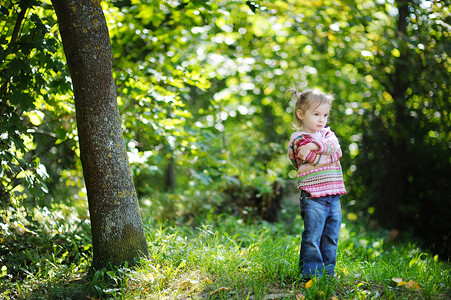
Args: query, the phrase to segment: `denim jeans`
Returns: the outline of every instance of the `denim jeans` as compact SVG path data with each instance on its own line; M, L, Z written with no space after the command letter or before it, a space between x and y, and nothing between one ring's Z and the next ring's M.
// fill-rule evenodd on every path
M318 276L322 276L324 267L327 275L334 275L334 270L336 262L336 254L342 218L340 200L340 196L336 195L314 198L304 191L301 191L300 203L301 209L301 213L304 223L304 230L302 234L302 238L300 252L300 260L299 264L303 277L308 278Z

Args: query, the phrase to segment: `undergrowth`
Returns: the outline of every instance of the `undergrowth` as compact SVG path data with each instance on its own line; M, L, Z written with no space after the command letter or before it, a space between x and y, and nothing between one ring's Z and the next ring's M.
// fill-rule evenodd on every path
M386 243L386 231L367 231L364 226L345 221L342 226L335 277L323 277L309 281L301 280L298 271L298 257L302 222L294 207L285 207L279 221L273 224L261 221L246 223L235 217L210 213L187 224L149 220L145 224L149 253L149 257L138 261L134 269L123 266L99 270L90 278L86 277L92 257L89 222L83 219L78 219L66 209L65 214L55 211L42 210L32 218L3 218L1 236L0 299L247 299L449 299L451 278L450 264L408 242L393 244Z

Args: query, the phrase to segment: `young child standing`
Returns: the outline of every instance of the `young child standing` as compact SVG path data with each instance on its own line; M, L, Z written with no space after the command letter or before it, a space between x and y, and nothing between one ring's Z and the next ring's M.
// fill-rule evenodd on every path
M308 90L301 92L295 89L290 89L291 98L295 103L294 120L293 124L297 131L292 134L290 140L288 148L288 156L297 171L298 187L301 191L300 198L301 215L304 222L300 252L300 266L303 278L309 278L322 275L324 267L327 275L333 275L336 262L336 255L342 216L341 214L340 195L346 194L341 167L339 160L343 156L338 140L333 131L326 127L332 103L334 99L332 95L327 95L318 90Z

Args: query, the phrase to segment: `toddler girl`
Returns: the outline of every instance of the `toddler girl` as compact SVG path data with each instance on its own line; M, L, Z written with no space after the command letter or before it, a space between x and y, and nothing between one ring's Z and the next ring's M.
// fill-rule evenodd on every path
M336 255L342 216L341 214L340 195L346 194L341 167L339 160L342 154L338 140L333 132L326 126L333 99L332 95L327 95L318 90L308 90L301 93L295 89L290 89L291 98L295 103L294 119L293 123L297 131L291 135L288 150L288 156L297 171L298 187L301 191L300 198L301 215L304 223L300 253L300 266L303 278L309 278L322 275L324 267L327 275L333 275L336 262Z

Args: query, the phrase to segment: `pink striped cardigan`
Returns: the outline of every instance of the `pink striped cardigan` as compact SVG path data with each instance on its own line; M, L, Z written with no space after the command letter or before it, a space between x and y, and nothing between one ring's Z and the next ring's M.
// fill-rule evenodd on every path
M294 132L291 136L288 148L288 155L290 160L297 171L298 188L307 192L313 197L321 197L329 195L346 194L346 190L344 184L342 170L339 160L342 156L342 152L337 138L333 132L327 127L316 133L312 134L301 132ZM312 142L319 146L319 150L310 152L307 156L305 160L300 159L297 154L299 147L309 143Z

